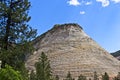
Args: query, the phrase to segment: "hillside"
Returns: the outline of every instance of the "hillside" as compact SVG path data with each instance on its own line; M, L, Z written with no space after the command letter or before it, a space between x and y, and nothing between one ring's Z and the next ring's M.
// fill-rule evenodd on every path
M96 71L100 77L105 72L107 72L110 76L114 77L113 76L117 75L118 71L120 71L119 66L120 66L120 62L112 56L104 49L98 44L89 36L85 33L82 27L77 24L72 23L69 24L56 25L51 29L47 31L47 32L42 35L38 37L33 41L36 51L27 59L26 64L27 69L31 70L35 70L34 64L37 62L41 53L41 52L45 52L48 57L49 58L52 70L54 76L57 75L61 78L59 79L61 80L66 77L66 76L69 70L70 72L74 78L76 78L81 74L82 74L88 77L93 77L93 73Z

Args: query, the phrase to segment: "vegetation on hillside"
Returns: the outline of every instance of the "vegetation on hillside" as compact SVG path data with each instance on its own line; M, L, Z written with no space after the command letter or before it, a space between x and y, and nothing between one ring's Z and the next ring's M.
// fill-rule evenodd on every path
M48 59L44 52L42 52L38 62L35 64L36 72L36 79L39 80L51 80L52 79L52 75L51 72L52 74L50 64Z
M65 79L63 80L74 80L74 78L72 78L72 76L70 72L69 71Z
M54 76L53 77L52 72L49 61L45 53L43 52L42 52L38 62L37 62L35 66L36 66L35 69L36 67L36 72L35 74L32 70L30 76L30 80L59 80L60 79L58 75ZM75 80L72 76L71 72L69 70L67 76L62 80ZM88 79L90 80L94 79L92 80L99 80L100 76L99 78L100 74L99 76L96 71L94 72L93 73L93 78L92 79L90 78ZM102 78L100 79L105 80L109 80L110 78L107 72L106 72L102 75L101 76ZM88 80L87 77L87 76L80 74L80 76L78 76L77 80ZM120 71L117 76L112 79L114 80L120 80Z
M78 75L78 80L87 80L86 76L83 76L82 73L79 77Z
M109 80L109 75L105 72L103 76L102 74L102 80Z

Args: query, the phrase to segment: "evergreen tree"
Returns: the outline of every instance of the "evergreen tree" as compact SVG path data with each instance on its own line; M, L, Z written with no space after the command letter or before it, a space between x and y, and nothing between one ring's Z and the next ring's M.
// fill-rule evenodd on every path
M72 77L70 72L68 72L68 73L65 80L74 80Z
M5 64L9 64L11 66L15 69L21 71L22 71L24 72L22 73L26 73L23 71L25 69L24 63L26 55L26 53L31 53L31 52L33 49L30 41L36 36L36 30L31 28L27 23L27 21L28 23L31 17L27 15L29 14L28 13L30 6L30 2L27 0L0 0L0 60L2 60L2 67L5 67Z
M59 80L59 76L57 75L56 74L55 80Z
M88 79L91 80L91 78Z
M40 61L35 64L36 70L36 76L37 80L51 80L52 76L51 73L51 69L49 61L47 57L44 52L42 52L40 57L39 60Z
M118 72L117 79L120 80L120 72Z
M94 80L99 80L97 74L96 70L94 73Z
M113 77L115 78L112 80L118 80L117 77Z
M102 80L109 80L109 76L106 71L103 76L102 74Z
M120 80L120 72L118 72L118 75L113 79L116 80Z
M78 78L78 80L87 80L86 76L84 76L81 74Z
M30 74L30 80L36 80L36 75L33 70L32 70Z
M28 13L30 6L30 2L27 0L0 0L0 59L2 62L2 66L0 67L4 68L5 66L5 64L7 64L11 66L16 70L18 70L22 73L24 78L27 79L28 79L28 75L27 73L26 75L27 71L25 68L25 58L27 54L27 53L31 53L31 52L33 49L32 45L30 41L36 36L36 30L31 28L27 23L27 21L28 23L31 17L27 15L29 14Z

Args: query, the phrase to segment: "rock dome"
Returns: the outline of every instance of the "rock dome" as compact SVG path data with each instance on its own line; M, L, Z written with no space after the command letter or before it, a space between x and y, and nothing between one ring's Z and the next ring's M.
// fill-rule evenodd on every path
M93 77L93 73L96 71L98 74L99 75L104 74L104 72L107 72L110 76L114 76L117 75L118 71L120 71L120 62L112 56L104 49L100 46L89 36L84 32L82 27L77 24L71 24L71 23L69 24L55 25L52 29L43 34L35 39L33 42L36 50L33 54L29 56L26 62L26 67L30 70L35 69L34 66L35 62L37 62L40 54L42 53L40 52L45 52L48 57L49 58L53 74L54 75L58 75L62 80L67 74L69 70L72 75L72 77L76 79L80 74L82 74L88 77Z

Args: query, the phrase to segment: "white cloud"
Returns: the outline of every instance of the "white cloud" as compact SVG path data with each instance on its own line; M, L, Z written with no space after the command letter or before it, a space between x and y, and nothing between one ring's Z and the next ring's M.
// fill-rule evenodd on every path
M85 11L80 11L80 14L83 14L81 15L85 14Z
M110 3L109 0L96 0L97 2L101 2L103 7L109 6Z
M80 3L78 0L70 0L66 2L70 4L69 5L77 6L81 4Z
M90 5L92 4L92 1L89 1L81 0L81 2L77 0L70 0L66 2L70 5L76 6L81 5L87 5L85 6ZM106 7L110 5L110 2L119 3L120 3L120 0L96 0L96 1L101 3L102 5L102 7Z
M116 3L120 3L120 0L110 0Z
M92 4L91 0L90 2L86 2L85 5L91 5Z

